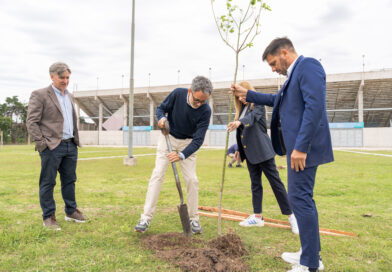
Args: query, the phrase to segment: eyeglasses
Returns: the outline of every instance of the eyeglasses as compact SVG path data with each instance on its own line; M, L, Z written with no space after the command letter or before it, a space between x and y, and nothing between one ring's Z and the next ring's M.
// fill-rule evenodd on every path
M206 103L208 101L206 100L200 100L194 97L193 93L191 90L190 92L192 96L192 99L194 104L198 104L202 105Z

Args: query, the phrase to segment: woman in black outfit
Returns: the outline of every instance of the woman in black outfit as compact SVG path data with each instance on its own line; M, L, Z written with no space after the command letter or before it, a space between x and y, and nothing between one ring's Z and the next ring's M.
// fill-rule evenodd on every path
M242 106L239 116L239 120L229 123L227 127L228 131L230 132L236 129L237 134L236 137L238 146L239 154L241 161L246 160L251 182L253 214L239 224L246 227L257 226L264 226L264 221L262 215L262 201L263 197L262 176L262 172L267 177L281 210L282 214L288 215L288 219L291 225L292 230L295 234L299 233L296 219L289 204L286 190L279 176L275 163L275 154L267 130L265 114L265 107L261 105L248 104L245 99L241 98ZM238 84L250 90L255 90L249 83L245 81Z

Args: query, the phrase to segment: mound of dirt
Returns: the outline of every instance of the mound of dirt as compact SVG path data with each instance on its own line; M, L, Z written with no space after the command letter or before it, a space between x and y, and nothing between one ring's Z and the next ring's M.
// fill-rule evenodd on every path
M199 271L212 272L235 271L242 272L249 271L249 266L242 261L241 257L248 253L245 249L239 236L232 233L221 236L206 243L199 239L193 237L188 239L181 233L168 233L142 237L142 245L147 248L154 250L156 257L172 263L184 271Z
M191 246L201 242L199 239L193 238L187 238L181 233L167 233L163 234L160 234L142 237L142 245L147 248L157 251L162 251L170 249L187 248L191 247Z
M244 247L242 243L241 239L238 235L233 233L231 233L224 235L210 241L209 241L208 245L213 248L215 248L224 253L226 256L234 258L236 257L240 257L248 254L247 250Z

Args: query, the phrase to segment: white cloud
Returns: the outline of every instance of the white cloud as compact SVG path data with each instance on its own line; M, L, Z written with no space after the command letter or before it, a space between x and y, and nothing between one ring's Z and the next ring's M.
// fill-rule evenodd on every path
M26 102L31 91L49 85L48 67L52 63L59 60L67 62L72 70L70 90L77 84L79 90L96 88L98 79L99 88L113 88L122 86L122 75L125 75L124 86L129 86L131 1L121 0L114 1L70 0L66 1L48 0L0 0L0 33L2 40L0 44L0 102L8 96L17 95ZM367 69L391 68L392 56L389 52L392 38L385 29L392 25L391 13L392 5L390 0L369 1L307 0L283 0L269 2L273 12L264 12L262 20L262 34L256 38L254 47L246 50L240 55L240 68L238 78L242 79L243 65L245 65L245 78L276 77L261 59L262 51L274 37L287 36L292 39L296 48L299 53L321 59L327 73L360 71L362 64L362 54L366 54L365 61ZM209 1L179 0L162 1L158 0L143 1L137 0L136 9L135 86L144 86L148 85L148 73L151 73L151 85L176 84L180 69L180 83L189 83L194 76L200 74L208 75L211 66L213 80L232 80L234 67L234 54L221 40L216 29Z

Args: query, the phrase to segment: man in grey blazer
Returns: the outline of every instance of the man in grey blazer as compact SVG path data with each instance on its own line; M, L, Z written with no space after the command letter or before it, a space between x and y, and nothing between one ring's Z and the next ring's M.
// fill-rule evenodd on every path
M77 118L72 95L67 91L71 71L65 63L57 62L50 66L49 71L52 82L50 86L32 92L29 102L27 117L27 128L30 135L34 141L41 158L41 172L39 182L39 191L40 203L43 213L43 224L45 228L56 230L61 230L60 226L57 221L55 215L56 208L53 196L53 190L56 183L57 172L60 172L61 188L62 195L65 203L65 220L84 223L86 219L82 212L77 207L75 196L76 168L77 163L79 140L77 124Z

